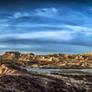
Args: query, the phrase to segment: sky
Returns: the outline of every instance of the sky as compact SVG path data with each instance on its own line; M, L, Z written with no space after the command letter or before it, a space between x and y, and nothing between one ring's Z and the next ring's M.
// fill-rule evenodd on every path
M24 53L31 52L38 54L61 53L69 53L76 54L80 53L91 52L92 50L92 1L90 0L0 0L0 53L2 53L6 51L19 51Z

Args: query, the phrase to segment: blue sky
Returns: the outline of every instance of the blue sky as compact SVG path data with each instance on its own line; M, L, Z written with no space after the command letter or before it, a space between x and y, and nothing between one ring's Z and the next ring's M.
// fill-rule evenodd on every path
M1 0L0 7L0 48L1 52L5 52L4 51L9 49L12 50L19 50L23 51L23 49L25 49L24 52L33 51L31 52L43 53L68 53L82 53L92 51L91 45L92 47L92 2L89 0L79 0L37 0L31 1L33 0L13 0L15 1L9 0Z

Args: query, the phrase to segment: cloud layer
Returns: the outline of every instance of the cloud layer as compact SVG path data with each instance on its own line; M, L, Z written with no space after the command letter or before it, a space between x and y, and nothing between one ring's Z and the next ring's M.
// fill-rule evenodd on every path
M25 48L31 48L35 49L39 48L42 49L43 52L45 46L45 49L49 49L46 51L51 51L52 44L53 45L54 45L53 51L57 48L63 48L65 52L75 52L72 50L78 47L75 46L80 46L79 49L82 46L86 48L85 46L87 46L89 52L89 49L92 45L92 25L91 27L92 21L92 6L88 4L78 4L76 3L73 5L69 3L60 3L53 4L52 2L50 7L46 5L38 8L39 7L35 7L35 9L33 6L28 9L30 10L26 10L22 11L18 10L11 12L5 12L7 11L0 12L0 48L10 48L14 46L16 46L16 48L20 48L22 46ZM73 46L71 51L67 51L67 48L71 49L69 48L72 46ZM84 51L79 51L82 52ZM26 7L25 5L24 7ZM75 53L77 53L76 51Z

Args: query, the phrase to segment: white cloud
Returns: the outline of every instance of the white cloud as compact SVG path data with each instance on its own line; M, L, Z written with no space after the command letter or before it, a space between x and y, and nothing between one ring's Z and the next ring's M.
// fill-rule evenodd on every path
M54 31L51 31L47 32L35 32L22 35L16 36L19 38L23 38L27 39L34 38L46 38L49 39L47 38L54 40L52 39L56 40L54 39L58 40L56 39L62 40L66 40L64 41L69 40L73 39L72 38L71 33L66 31L60 31L52 32Z
M30 13L24 12L17 12L15 13L14 13L13 17L15 18L19 18L25 16L30 16Z
M81 32L92 32L92 28L81 26L77 26L67 25L63 26L67 28L68 28L74 31Z
M86 32L85 35L89 37L92 36L92 32Z
M1 44L3 45L0 45L0 48L7 48L9 46L5 45Z
M24 39L35 39L39 38L44 39L57 40L62 40L67 41L72 39L73 38L72 33L73 32L68 32L63 30L61 31L55 31L41 32L35 32L25 33L17 34L19 33L11 34L5 34L0 36L0 39L9 37L10 38Z
M51 17L50 18L58 15L58 9L54 8L45 8L41 9L36 9L34 13L34 15L47 17Z
M89 7L88 10L91 11L92 11L92 7Z
M19 18L25 16L31 16L29 17L34 16L41 16L48 17L52 17L58 14L58 9L54 8L39 8L41 9L36 9L32 11L28 12L17 12L13 14L13 18ZM11 16L11 18L12 18L12 17Z

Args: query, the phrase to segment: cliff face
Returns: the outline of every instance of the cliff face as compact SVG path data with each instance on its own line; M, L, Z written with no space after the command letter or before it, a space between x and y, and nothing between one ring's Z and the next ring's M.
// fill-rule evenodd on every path
M28 65L32 67L38 67L53 68L92 68L92 53L86 53L82 55L78 54L77 55L65 54L60 54L44 55L35 55L31 53L27 54L22 54L18 52L6 52L5 54L0 56L0 61L3 62L9 62L13 61L11 62L16 62L23 65Z

